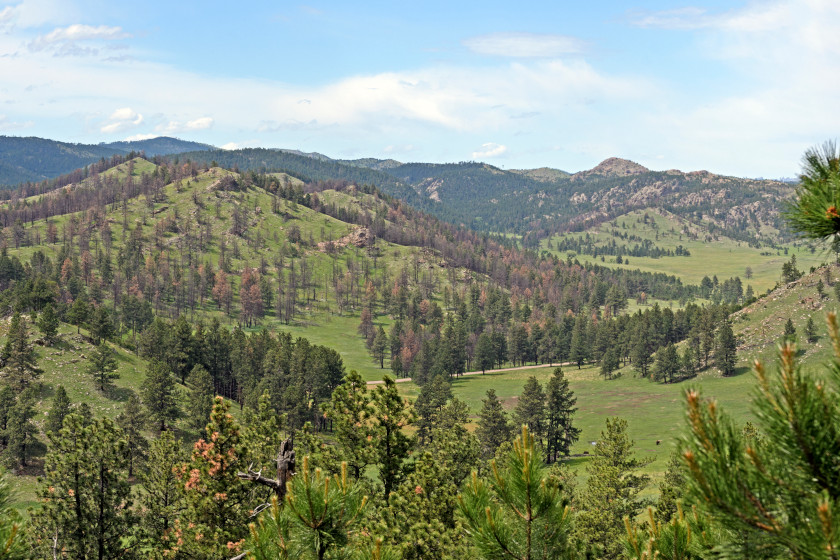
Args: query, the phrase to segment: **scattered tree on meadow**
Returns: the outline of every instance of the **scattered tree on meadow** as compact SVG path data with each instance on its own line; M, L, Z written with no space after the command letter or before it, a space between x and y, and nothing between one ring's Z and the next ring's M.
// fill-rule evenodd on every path
M100 391L105 391L106 386L110 386L115 378L116 380L119 376L116 372L118 365L114 353L106 342L102 340L91 353L86 370L88 374L92 376Z
M715 357L715 364L718 368L723 376L729 376L734 375L737 357L736 354L737 343L729 321L725 320L718 330L718 334L716 338Z
M547 384L546 399L546 417L545 421L546 433L546 455L548 463L556 462L559 457L568 456L572 445L578 440L581 430L573 426L573 417L576 410L576 399L561 368L557 366Z
M479 413L478 424L475 432L480 442L482 455L485 459L494 457L497 448L504 442L510 441L513 434L513 429L503 408L501 402L497 397L494 389L489 389L486 394L486 398L482 400L483 405Z

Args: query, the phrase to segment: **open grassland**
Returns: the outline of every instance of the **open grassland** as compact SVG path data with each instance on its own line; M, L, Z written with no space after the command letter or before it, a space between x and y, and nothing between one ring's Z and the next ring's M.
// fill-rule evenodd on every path
M833 256L819 250L814 251L803 245L787 244L780 249L750 247L747 243L712 234L706 229L663 210L634 211L581 233L570 233L542 240L540 248L566 259L570 251L559 251L554 249L562 238L583 239L588 235L596 247L603 247L615 241L616 245L631 248L648 240L661 249L676 250L679 245L691 252L689 256L636 257L628 256L629 263L617 264L615 256L607 255L597 257L575 252L575 258L582 262L589 262L611 267L674 275L689 284L699 284L704 276L717 276L720 281L737 276L741 278L745 288L749 283L757 294L773 288L780 279L782 266L795 253L799 269L807 271L812 267L833 260ZM639 238L626 240L616 236L625 234ZM752 278L745 278L748 265L752 270Z
M636 377L631 367L624 368L620 377L605 382L596 366L588 366L579 370L573 366L563 366L563 370L577 399L578 411L575 418L575 425L582 429L580 439L572 450L572 454L581 456L590 451L593 442L598 439L607 417L622 417L628 421L630 437L635 440L638 457L653 457L653 462L644 470L658 479L665 470L668 458L685 427L684 413L685 409L684 392L690 388L699 388L705 397L714 398L740 425L751 419L749 404L755 377L750 371L730 378L721 378L713 369L703 373L694 379L674 384L660 384ZM474 423L488 389L494 389L508 411L512 413L527 378L534 375L545 385L553 372L553 367L461 377L453 381L453 394L469 405ZM401 383L400 391L414 399L420 390L412 383ZM573 468L582 471L587 459L580 457L572 460Z

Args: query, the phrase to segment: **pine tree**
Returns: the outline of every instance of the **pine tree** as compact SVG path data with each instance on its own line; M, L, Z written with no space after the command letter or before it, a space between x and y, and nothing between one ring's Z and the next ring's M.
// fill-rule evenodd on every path
M680 359L675 346L671 342L669 344L659 349L655 356L653 371L653 378L657 381L672 383L680 373L681 367Z
M483 404L479 416L476 434L480 443L483 458L492 458L495 454L496 450L501 444L510 440L513 434L513 429L502 406L501 402L496 395L495 390L489 389L486 394L486 398L482 400Z
M45 430L47 434L52 433L58 433L62 426L64 418L70 413L70 407L71 403L63 386L59 385L56 389L53 399L53 404L49 412L46 423Z
M573 363L577 364L579 370L589 357L590 351L590 346L587 340L586 334L587 328L587 321L585 315L581 314L576 319L572 333L570 348L570 358Z
M840 424L840 404L835 397L839 389L837 373L840 362L840 328L835 314L829 313L829 334L836 356L824 371L803 371L797 363L795 346L787 344L780 350L780 365L777 371L768 372L760 362L755 364L758 392L752 403L758 429L764 437L748 437L715 402L705 402L697 391L687 392L689 432L682 457L687 464L688 494L692 501L705 509L724 529L749 541L751 550L773 552L776 557L803 558L831 558L840 546L840 531L834 509L840 488L835 457ZM736 542L729 545L734 551L742 546Z
M432 430L436 427L438 415L452 396L451 384L447 378L442 375L435 375L432 379L422 386L419 394L414 404L415 409L417 413L417 427L418 437L421 444L427 442L431 434Z
M101 340L99 344L94 349L90 356L87 368L87 373L93 377L100 391L105 391L105 387L111 385L113 379L117 379L119 376L116 371L118 365L113 352L105 341Z
M29 340L29 333L25 319L19 313L15 313L12 318L8 333L7 341L0 354L4 366L3 368L10 386L19 392L25 390L37 377L42 372L37 366L37 357L34 347Z
M20 515L13 506L14 493L9 484L9 476L0 470L0 556L5 560L27 560L32 558L31 551L27 548L25 540L26 535L25 526Z
M488 369L492 369L494 362L494 353L493 344L490 336L486 333L482 333L477 340L474 361L476 367L484 373Z
M126 443L119 429L108 419L85 419L77 414L70 414L65 419L64 426L58 434L51 434L50 451L46 456L44 482L39 491L41 507L32 513L34 548L39 558L78 558L102 560L123 557L132 551L135 517L132 511L131 490L127 475Z
M371 396L364 381L356 370L352 370L345 376L344 383L334 390L330 401L325 408L325 414L330 423L336 444L338 458L335 465L346 462L354 479L358 480L364 473L366 469L374 460L374 451L370 443L373 439Z
M181 512L184 506L183 496L184 486L174 471L173 466L179 464L182 458L181 446L170 431L164 431L151 444L145 466L139 477L144 491L141 496L141 538L143 549L149 552L150 557L156 558L163 557L163 552L169 548L169 543L172 539L174 521Z
M466 553L464 541L467 537L456 517L458 488L448 470L449 464L440 460L427 450L416 460L415 468L391 495L385 517L387 530L383 533L390 536L390 544L401 551L401 557L405 560L442 560L460 556Z
M796 330L792 321L789 317L786 323L785 323L782 341L790 343L796 343Z
M203 365L197 363L190 373L187 381L189 388L188 398L185 412L191 427L197 430L201 430L206 424L212 410L215 394L213 379Z
M73 302L73 303L67 311L66 320L77 327L77 335L80 331L80 327L86 324L90 316L90 306L85 297L79 296Z
M127 444L128 474L129 478L133 477L137 465L143 458L148 447L148 442L143 435L143 429L146 423L146 416L142 409L140 399L132 392L126 401L122 412L116 419L118 426L123 430L123 434Z
M813 343L818 340L818 336L815 324L813 320L813 317L809 316L805 328L805 334L806 338L809 343Z
M167 421L173 421L181 415L175 395L175 381L166 365L158 361L151 361L148 366L145 379L141 387L141 399L147 410L149 419L156 422L161 432L165 430Z
M541 385L535 376L530 376L527 380L524 386L523 391L518 400L513 415L517 425L527 425L529 433L540 443L546 434L546 395Z
M414 437L407 436L404 430L416 420L411 404L399 394L394 380L390 376L385 376L382 383L374 388L371 399L371 414L375 460L383 487L385 500L404 478L407 459L414 444Z
M619 368L619 358L618 353L614 346L610 346L605 351L601 359L601 374L604 376L605 380L611 378L613 372Z
M95 345L100 345L102 341L110 338L114 332L114 326L113 321L109 312L104 306L100 306L91 313L89 321L89 331Z
M373 551L362 552L360 540L360 529L368 500L358 483L354 484L347 474L347 465L342 463L340 475L330 476L319 469L311 469L309 456L305 456L301 462L301 471L289 482L285 508L274 495L268 507L251 526L249 539L245 545L249 558L256 560L301 559L327 559L350 558L355 552L360 554L356 557L374 560L396 560L378 541Z
M16 402L9 412L6 430L7 446L3 453L4 460L11 468L23 467L27 465L27 459L31 453L37 430L31 419L35 416L33 388L29 388L19 395Z
M550 483L547 469L541 459L527 428L523 426L521 437L517 438L507 456L505 465L493 463L492 474L487 481L479 479L475 471L459 497L459 509L466 520L467 532L483 559L544 560L577 558L577 553L569 543L572 525L572 515L569 507L562 498L557 484Z
M210 419L205 430L205 437L196 442L193 448L191 461L178 469L184 491L185 507L176 530L183 534L183 542L173 544L172 553L209 560L228 557L238 551L248 532L248 523L253 506L250 502L251 488L238 478L237 473L247 470L248 451L242 439L241 428L229 412L230 404L220 397L216 397Z
M374 357L380 364L380 368L384 368L384 360L388 346L388 339L384 329L381 325L373 341L371 351Z
M573 426L573 416L576 411L576 399L561 368L556 367L547 385L546 414L546 448L547 462L551 463L556 462L558 458L569 454L571 446L578 440L581 430Z
M43 310L36 323L38 328L41 332L47 345L52 346L56 340L58 330L60 323L52 304L47 304Z
M627 421L617 418L606 420L606 427L596 445L593 456L587 467L587 483L579 498L578 516L576 522L576 533L581 540L600 549L599 558L619 558L622 550L621 536L624 532L624 517L635 518L644 508L645 504L639 500L639 493L649 484L649 477L637 474L638 470L648 464L651 460L640 460L634 457L632 440L627 436Z
M729 321L725 320L719 329L718 335L716 339L715 356L715 364L721 372L722 376L729 376L734 375L737 356L736 355L736 340Z

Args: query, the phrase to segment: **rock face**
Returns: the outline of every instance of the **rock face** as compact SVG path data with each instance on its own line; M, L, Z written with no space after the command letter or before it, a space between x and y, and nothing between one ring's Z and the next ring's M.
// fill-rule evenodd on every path
M368 228L364 227L360 227L351 233L333 242L321 242L316 245L321 252L329 252L335 249L347 247L349 245L353 245L360 248L366 247L372 244L373 238Z
M582 178L591 175L618 176L623 176L638 175L650 172L650 170L641 165L626 159L612 157L603 161L595 167L587 171L580 172L574 175L573 178Z

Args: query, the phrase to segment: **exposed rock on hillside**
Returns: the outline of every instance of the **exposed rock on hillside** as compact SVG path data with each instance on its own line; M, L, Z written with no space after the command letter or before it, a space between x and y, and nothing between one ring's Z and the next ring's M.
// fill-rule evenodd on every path
M613 157L605 160L590 170L577 173L572 176L572 180L578 180L591 175L618 176L620 177L648 173L650 170L639 164L632 161L620 158Z

